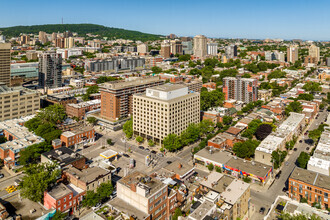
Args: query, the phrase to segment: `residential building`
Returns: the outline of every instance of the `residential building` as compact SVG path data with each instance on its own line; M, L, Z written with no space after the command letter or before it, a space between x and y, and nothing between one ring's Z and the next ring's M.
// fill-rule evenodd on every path
M63 213L67 213L71 214L76 211L83 199L83 197L86 193L87 192L81 189L82 188L77 187L72 184L65 185L61 183L52 188L50 191L45 191L44 194L44 205L46 209L55 209Z
M175 134L179 135L192 123L198 123L200 120L200 94L194 92L189 94L188 87L175 84L167 84L146 89L146 93L142 93L133 95L133 128L134 134L144 137L148 139L153 139L156 143L161 143L164 138L169 134Z
M38 53L34 51L30 51L32 52L27 52L26 54L26 58L29 60L33 60L37 61L38 59Z
M186 86L187 86L189 91L192 91L200 93L201 91L201 89L203 85L202 81L198 80L195 80L191 81L185 81L180 84L182 84Z
M62 170L67 181L76 186L84 190L85 191L96 191L97 188L103 183L111 183L111 171L97 166L91 167L81 170L76 168L72 166L67 167Z
M267 61L271 61L276 60L276 56L274 52L270 51L265 51L265 60Z
M39 31L39 40L42 44L46 44L44 43L48 42L48 40L47 33L42 31Z
M73 103L77 103L77 101L76 97L72 94L58 93L60 94L56 94L46 95L48 96L44 99L42 99L42 106L40 107L47 107L48 105L55 104L62 104L65 108L67 104Z
M83 126L70 131L67 131L62 133L60 138L62 142L62 145L68 147L77 147L82 144L82 145L87 143L90 142L94 142L95 140L95 131L93 127L91 126Z
M310 64L317 64L318 62L316 57L308 56L306 56L304 60L304 65L307 66Z
M49 88L61 87L62 85L62 56L54 51L50 52L45 52L39 56L39 86L47 90Z
M115 71L128 69L133 70L138 67L143 67L145 63L145 59L144 58L136 57L128 57L130 58L124 57L117 57L119 58L115 58L103 60L90 60L85 62L85 67L86 71L96 72L109 71Z
M208 55L212 55L214 56L218 54L218 43L207 43L207 53Z
M74 103L66 105L66 112L69 117L76 117L80 119L80 120L84 118L86 113L90 111L96 110L101 108L101 100L99 99L95 99L97 100L92 100L75 104Z
M148 216L143 219L169 219L170 207L168 207L168 186L159 180L146 175L137 171L132 173L121 179L117 182L117 197L122 200L126 202L127 205L135 208L139 211L144 213Z
M329 68L330 66L330 57L327 57L326 60L326 64Z
M30 42L30 36L28 35L22 35L20 38L20 44L23 45L31 43Z
M176 179L180 181L184 181L188 179L195 173L195 169L194 166L191 165L184 161L179 161L177 160L170 164L169 164L163 168L166 171L170 172L171 179Z
M282 52L275 51L274 53L275 55L276 60L280 61L281 62L285 62L285 54Z
M329 197L330 191L330 186L329 184L330 180L330 176L321 174L316 172L304 169L297 167L295 167L289 178L288 184L289 190L289 197L297 201L301 201L302 199L306 200L309 205L314 205L312 204L317 203L321 205L322 209L328 209L330 205Z
M61 54L61 55L63 59L67 59L72 56L81 56L82 54L82 49L74 48L69 48L67 49L58 49L57 48L56 53Z
M72 150L66 147L60 147L47 152L41 154L41 162L44 163L58 163L62 169L63 168L71 165L79 169L83 169L88 167L88 165L86 165L86 158L78 153L76 153Z
M4 161L4 163L8 168L12 168L19 165L18 160L20 156L20 151L25 149L31 145L40 143L44 141L44 139L36 135L29 131L26 127L22 126L25 122L32 118L31 116L23 118L7 120L0 123L0 131L8 141L4 143L0 144L0 159Z
M203 35L198 35L194 37L194 56L199 59L204 59L206 57L207 53L207 38Z
M287 62L295 63L298 59L298 54L299 50L297 45L294 45L287 48Z
M266 102L271 99L272 95L272 90L258 90L258 100L262 100Z
M6 208L0 201L0 219L6 219L9 215L9 213L8 213Z
M225 50L225 54L227 59L231 59L235 57L237 57L237 45L230 45L226 47Z
M250 78L230 77L225 77L223 80L223 91L225 94L225 99L228 100L233 99L237 101L241 101L247 103L257 101L258 97L258 81L259 80Z
M171 54L175 55L177 54L181 55L183 54L183 50L182 41L181 41L177 39L173 40L170 41L171 50Z
M141 44L137 45L137 52L141 55L146 55L148 52L148 45L146 44Z
M64 41L64 47L67 48L73 48L75 44L74 43L74 38L72 37L67 37L69 38L65 38Z
M193 54L193 47L191 39L190 41L182 41L182 45L183 53L186 54Z
M320 60L320 48L313 44L309 47L309 56L315 59L316 65Z
M135 80L123 81L109 82L105 83L100 87L101 97L101 116L109 120L117 120L120 118L127 118L133 111L133 94L145 92L147 88L159 85L164 84L164 81L160 80L158 76L150 77L134 79Z
M0 43L0 83L4 83L8 86L10 86L10 70L11 54L10 49L11 51L11 44L9 43Z
M168 43L164 42L161 44L161 48L160 55L165 58L169 58L171 54L171 45Z
M2 121L17 118L34 114L40 109L40 97L37 91L21 87L8 87L5 85L0 83L0 121Z
M85 84L85 80L83 79L75 79L71 78L70 81L70 85L74 87L75 88L83 88Z

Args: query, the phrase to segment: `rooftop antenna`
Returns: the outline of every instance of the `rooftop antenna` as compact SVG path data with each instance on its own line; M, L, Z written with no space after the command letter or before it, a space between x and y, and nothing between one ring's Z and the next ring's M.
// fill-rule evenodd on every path
M63 16L62 18L62 26L63 24Z

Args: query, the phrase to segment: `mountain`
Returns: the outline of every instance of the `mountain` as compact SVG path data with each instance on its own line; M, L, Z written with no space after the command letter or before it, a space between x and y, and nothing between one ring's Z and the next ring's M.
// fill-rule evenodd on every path
M96 34L102 37L107 37L110 39L118 38L124 39L139 40L143 41L154 40L160 39L161 35L156 35L152 34L144 33L137 31L127 30L118 28L108 27L100 25L92 24L48 24L44 25L22 26L17 26L2 28L0 28L0 32L7 37L11 37L18 36L22 33L30 34L28 33L38 34L40 30L48 33L69 31L78 33L79 36L85 36L87 33Z

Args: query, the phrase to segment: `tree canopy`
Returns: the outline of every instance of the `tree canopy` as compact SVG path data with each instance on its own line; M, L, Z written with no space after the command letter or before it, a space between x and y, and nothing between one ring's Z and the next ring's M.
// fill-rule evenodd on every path
M290 112L294 112L298 113L302 112L303 109L301 103L297 101L293 101L295 102L291 102L285 109L285 111L286 115L290 115Z
M20 151L20 156L18 160L19 164L25 166L31 164L35 164L39 162L40 161L40 157L42 153L47 152L53 149L52 145L49 144L45 142L42 142L42 143L30 145L25 149Z
M54 104L56 105L51 105L47 107L42 109L37 113L36 118L41 120L42 122L47 123L55 124L63 122L66 117L67 117L66 114L64 106L59 104Z
M218 89L208 92L207 89L202 89L201 93L200 94L200 100L201 110L203 111L207 111L209 108L218 106L222 105L223 102L225 98L224 99L224 94Z
M260 125L257 129L255 133L256 138L261 141L263 140L272 132L273 128L270 124L264 123Z
M306 91L315 92L322 91L322 89L319 83L315 82L306 82L304 86L302 88L306 90Z
M305 152L301 152L298 158L297 159L297 166L301 168L306 169L307 167L307 166L310 156L309 154Z
M123 126L123 130L127 138L131 138L133 135L133 120L131 119L127 121L126 121L124 125Z
M255 140L248 140L244 142L239 142L234 144L233 150L236 155L241 158L249 158L253 156L254 156L255 150L258 146L260 143L259 141Z

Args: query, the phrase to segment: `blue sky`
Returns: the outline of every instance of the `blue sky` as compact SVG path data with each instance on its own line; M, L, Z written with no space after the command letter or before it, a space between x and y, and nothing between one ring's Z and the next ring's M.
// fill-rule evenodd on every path
M165 1L155 0L66 0L13 0L9 1L1 0L0 7L0 27L20 25L49 24L61 23L61 18L64 17L64 23L91 23L157 34L165 34L174 33L180 36L192 36L198 34L203 34L209 37L240 38L279 38L290 39L294 38L316 40L330 40L330 0L214 0L169 0Z

